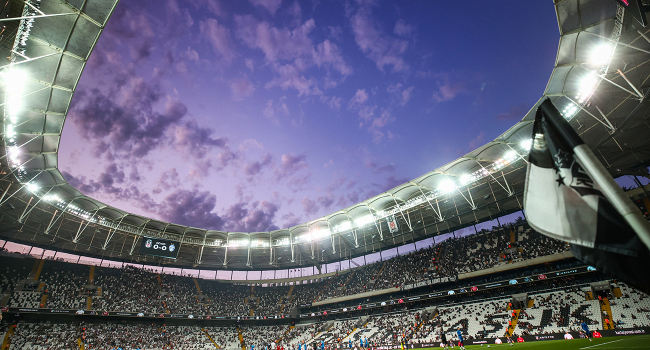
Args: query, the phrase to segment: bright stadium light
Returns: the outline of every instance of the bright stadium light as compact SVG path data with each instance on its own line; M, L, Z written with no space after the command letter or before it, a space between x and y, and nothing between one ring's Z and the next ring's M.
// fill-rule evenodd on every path
M59 197L56 195L47 195L43 197L44 200L48 202L57 202L59 201Z
M39 186L34 183L28 183L26 186L29 191L33 193L34 193L39 190Z
M340 232L348 230L351 228L351 224L350 221L344 221L340 223L335 227L337 228L336 232Z
M580 82L579 89L576 98L581 104L588 100L594 92L598 79L594 72L589 72Z
M459 183L464 186L470 183L474 180L473 176L472 176L468 174L464 174L466 175L462 175L459 180Z
M354 220L357 227L361 227L366 225L374 221L374 217L370 214L363 216Z
M11 162L15 164L11 164L14 166L19 162L20 150L17 146L10 146L8 150L10 163Z
M438 187L438 190L443 193L449 193L453 192L456 188L456 186L452 180L446 179L442 181Z
M572 102L566 107L565 107L561 114L568 120L569 120L577 113L578 109L577 105Z
M521 141L520 146L523 149L527 151L528 151L531 149L532 145L532 139L527 139L523 141Z
M609 43L603 43L603 44L596 46L592 51L590 55L590 63L598 66L602 66L608 64L613 54L614 50L614 46Z
M516 151L512 150L510 150L504 154L503 159L507 161L507 162L511 162L517 159L518 155Z
M5 135L6 133L7 138L12 138L16 135L13 124L6 124L6 130Z
M27 77L24 71L16 68L9 68L3 72L0 76L3 85L8 88L6 93L13 95L19 94L23 90Z

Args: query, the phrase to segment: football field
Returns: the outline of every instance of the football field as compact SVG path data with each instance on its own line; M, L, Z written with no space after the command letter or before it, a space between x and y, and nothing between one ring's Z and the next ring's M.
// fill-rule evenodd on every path
M506 344L490 345L490 350L494 349L507 350L522 350L526 349L543 350L573 350L586 349L591 350L622 349L650 349L650 335L640 335L636 336L627 336L602 338L594 339L591 343L586 339L584 339L541 341L525 343L517 343L513 346ZM487 349L487 345L473 345L465 347L469 350ZM440 350L440 348L425 348L428 350ZM453 350L460 350L457 346Z

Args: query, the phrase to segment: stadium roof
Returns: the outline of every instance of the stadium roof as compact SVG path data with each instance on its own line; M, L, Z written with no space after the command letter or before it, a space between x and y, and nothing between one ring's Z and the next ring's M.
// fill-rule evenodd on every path
M11 0L1 17L24 18L8 20L2 43L3 57L11 57L0 68L8 83L4 90L4 105L0 207L2 212L0 237L44 247L115 259L216 269L251 269L258 270L319 265L361 256L473 225L522 209L526 159L536 107L546 98L551 98L613 175L643 174L650 158L647 94L650 74L650 42L633 18L612 0L575 0L555 1L560 37L555 65L543 96L521 120L494 140L463 156L428 173L374 197L316 220L286 229L269 232L226 232L179 225L133 214L86 196L66 182L58 168L58 151L61 134L72 97L85 65L117 2L108 0L26 1ZM143 235L182 241L177 261L140 256L137 251ZM386 220L393 215L399 227L392 234ZM594 49L604 49L594 57Z

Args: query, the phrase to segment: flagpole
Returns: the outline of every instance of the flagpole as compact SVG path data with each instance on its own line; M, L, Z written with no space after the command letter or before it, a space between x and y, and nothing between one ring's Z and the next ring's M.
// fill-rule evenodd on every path
M576 157L585 170L600 187L605 196L623 217L629 225L633 228L637 235L650 251L650 224L641 213L637 207L633 204L628 195L624 193L620 187L587 145L584 143L576 146L573 150Z
M641 213L639 209L633 204L628 195L625 194L606 169L569 123L560 113L550 99L546 99L538 108L542 109L550 125L556 132L560 134L565 147L572 149L576 158L584 169L600 187L604 195L632 228L643 243L650 251L650 224Z

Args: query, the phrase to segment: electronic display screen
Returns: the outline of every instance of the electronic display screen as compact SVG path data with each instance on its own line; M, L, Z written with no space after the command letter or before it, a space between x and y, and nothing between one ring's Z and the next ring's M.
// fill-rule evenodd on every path
M140 247L140 254L162 257L176 259L180 245L179 242L156 238L143 236Z

